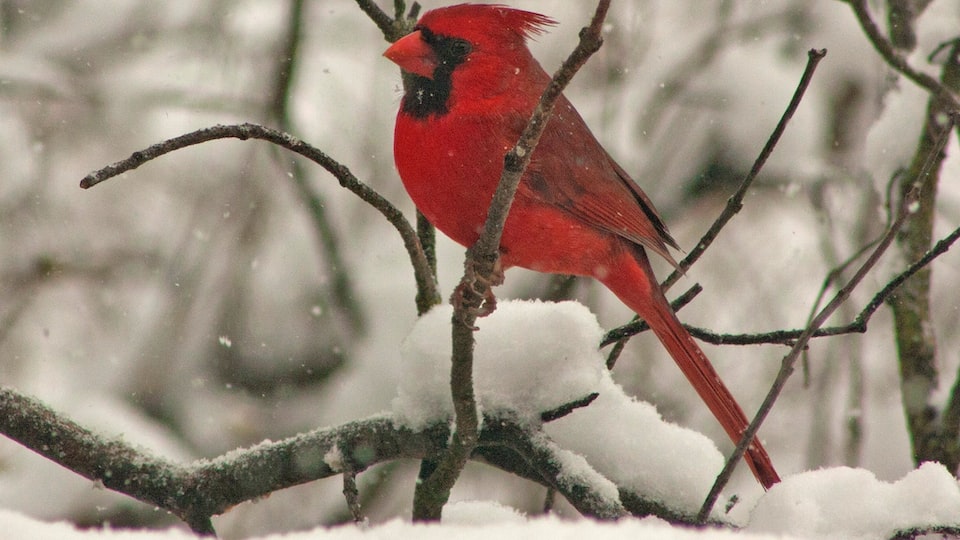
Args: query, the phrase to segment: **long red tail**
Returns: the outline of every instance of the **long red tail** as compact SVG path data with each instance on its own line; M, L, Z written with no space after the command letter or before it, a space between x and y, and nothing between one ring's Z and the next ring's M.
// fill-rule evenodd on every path
M603 277L602 282L626 304L645 320L734 443L738 443L748 424L747 418L733 396L723 383L705 355L677 318L659 287L649 262L643 250L637 249L624 253L620 264ZM745 454L745 458L752 472L766 490L781 480L760 440L755 439Z

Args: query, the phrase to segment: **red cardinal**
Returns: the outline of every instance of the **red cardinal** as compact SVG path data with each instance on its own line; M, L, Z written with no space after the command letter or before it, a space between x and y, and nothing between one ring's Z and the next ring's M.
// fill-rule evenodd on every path
M470 246L477 240L502 171L504 154L516 143L550 78L526 47L526 39L556 22L546 16L496 5L466 4L432 10L423 15L412 33L394 43L384 54L404 71L404 95L396 121L394 148L396 167L413 202L432 224L461 245ZM678 248L650 200L601 146L571 103L561 96L521 181L502 235L499 258L503 268L517 266L543 272L596 277L649 325L733 441L737 442L748 424L747 418L694 340L682 326L669 305L650 267L647 249L676 264L667 247ZM745 458L760 483L767 489L780 480L760 441L754 441Z

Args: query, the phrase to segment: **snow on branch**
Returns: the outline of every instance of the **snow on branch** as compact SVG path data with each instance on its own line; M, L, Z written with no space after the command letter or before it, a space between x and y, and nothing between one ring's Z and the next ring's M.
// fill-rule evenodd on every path
M250 448L235 450L214 459L177 464L118 439L105 438L86 429L35 400L9 388L0 388L0 433L56 463L107 488L171 512L199 533L214 534L210 518L240 503L260 498L278 490L344 473L355 475L378 463L401 459L422 459L440 455L450 434L447 422L438 422L419 430L410 429L386 414L304 433L278 441L266 441ZM517 460L528 465L526 477L542 484L555 487L580 513L599 519L611 519L629 514L619 501L618 492L628 493L631 506L641 515L653 514L675 522L685 514L627 488L618 487L583 463L574 468L561 465L577 457L550 441L542 431L503 415L484 419L485 427L475 457L511 472L518 472ZM509 448L509 453L496 453L497 448Z

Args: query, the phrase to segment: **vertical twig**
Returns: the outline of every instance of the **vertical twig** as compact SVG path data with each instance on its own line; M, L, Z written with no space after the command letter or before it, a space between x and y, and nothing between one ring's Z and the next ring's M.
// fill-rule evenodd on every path
M343 492L347 505L349 511L355 523L360 524L364 523L365 519L362 513L356 479L356 473L351 470L343 471Z
M476 445L480 433L472 377L473 369L474 325L495 270L503 227L522 175L546 125L555 102L574 75L586 61L602 45L601 28L611 0L600 0L590 24L581 31L578 45L553 77L542 96L518 142L504 158L504 169L489 209L483 230L477 242L467 251L466 272L456 294L462 294L464 301L457 304L452 323L452 344L451 391L454 405L455 427L450 446L433 471L416 486L414 497L414 520L438 520L452 488Z
M554 507L557 491L556 487L552 486L548 486L544 498L544 502L542 508L542 513L547 514L551 513Z
M416 211L416 227L417 235L435 286L429 289L418 287L416 302L418 315L423 315L434 306L439 305L442 301L436 284L438 276L437 271L436 246L436 230L421 212Z

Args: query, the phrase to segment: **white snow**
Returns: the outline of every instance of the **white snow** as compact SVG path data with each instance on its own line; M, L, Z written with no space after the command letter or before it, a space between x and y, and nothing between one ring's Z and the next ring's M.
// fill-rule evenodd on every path
M333 445L330 449L323 457L323 462L329 466L331 470L338 471L342 470L344 465L343 459L343 455L338 445Z
M518 411L521 419L536 422L540 413L597 390L601 396L591 404L547 425L548 439L539 443L554 445L565 477L593 484L604 497L618 498L615 482L680 509L695 511L723 460L709 438L663 420L653 406L629 398L610 378L597 347L602 331L591 311L576 302L501 301L495 314L480 320L475 358L478 400L486 411ZM960 524L960 486L940 464L926 464L894 483L882 482L867 470L841 467L794 474L759 498L743 531L693 530L673 527L656 520L626 519L614 524L585 520L570 522L553 517L526 518L512 509L493 502L465 502L450 506L445 526L411 524L398 519L372 527L319 528L281 538L427 538L636 538L682 538L735 536L739 538L797 537L883 538L907 527ZM445 420L450 411L447 382L441 375L448 370L451 307L438 307L418 321L400 350L406 363L393 409L414 427ZM193 537L178 529L154 532L106 531L79 531L68 525L44 523L8 510L0 510L0 528L5 538L62 539L98 537L176 539ZM339 456L328 454L324 459L333 464Z
M763 496L754 510L754 519L745 529L738 531L712 528L703 530L674 527L657 519L625 519L615 523L604 523L587 520L568 521L553 517L526 517L512 509L493 502L473 501L451 504L445 511L443 525L414 524L398 519L376 526L345 526L278 535L261 536L262 540L285 540L414 539L422 540L511 539L533 538L611 540L645 538L656 540L707 538L737 538L746 540L768 538L822 538L873 539L888 538L898 530L927 525L960 525L960 490L955 479L940 465L925 464L898 481L891 483L880 481L869 471L842 467L806 472L786 479ZM158 531L79 530L65 523L45 523L9 510L0 510L0 528L3 538L29 538L33 540L65 540L99 538L122 540L180 540L196 536L178 529Z
M755 507L752 521L747 529L751 531L818 537L859 538L888 538L897 530L921 526L960 524L960 491L956 480L941 464L925 463L898 481L891 483L879 481L871 471L840 467L807 472L791 476L770 490Z
M696 513L723 465L723 458L712 441L704 435L663 420L653 405L633 399L613 382L607 371L602 370L602 384L598 388L600 395L591 405L547 425L546 430L558 443L583 455L596 469L621 486L658 500L669 501L673 507L692 514Z
M525 420L537 420L541 413L582 398L597 390L603 371L603 359L597 348L603 333L594 315L580 304L569 302L550 304L539 302L501 302L493 316L478 319L474 365L474 383L480 409L492 413L506 408ZM452 307L445 305L435 308L419 319L401 347L402 362L398 395L393 404L393 413L410 427L416 429L453 415L449 387Z
M612 379L598 345L603 333L593 313L577 302L501 301L493 315L479 319L474 363L476 391L479 409L491 412L502 410L514 412L522 419L538 423L540 414L598 391L600 395L595 402L547 425L547 433L563 446L585 456L596 469L616 483L695 514L724 461L712 441L701 434L664 421L652 405L631 399ZM419 320L401 348L403 363L399 393L392 411L414 430L450 417L452 409L449 386L451 306L440 306ZM570 456L564 465L574 467L588 463ZM591 471L582 470L576 474L591 475Z

